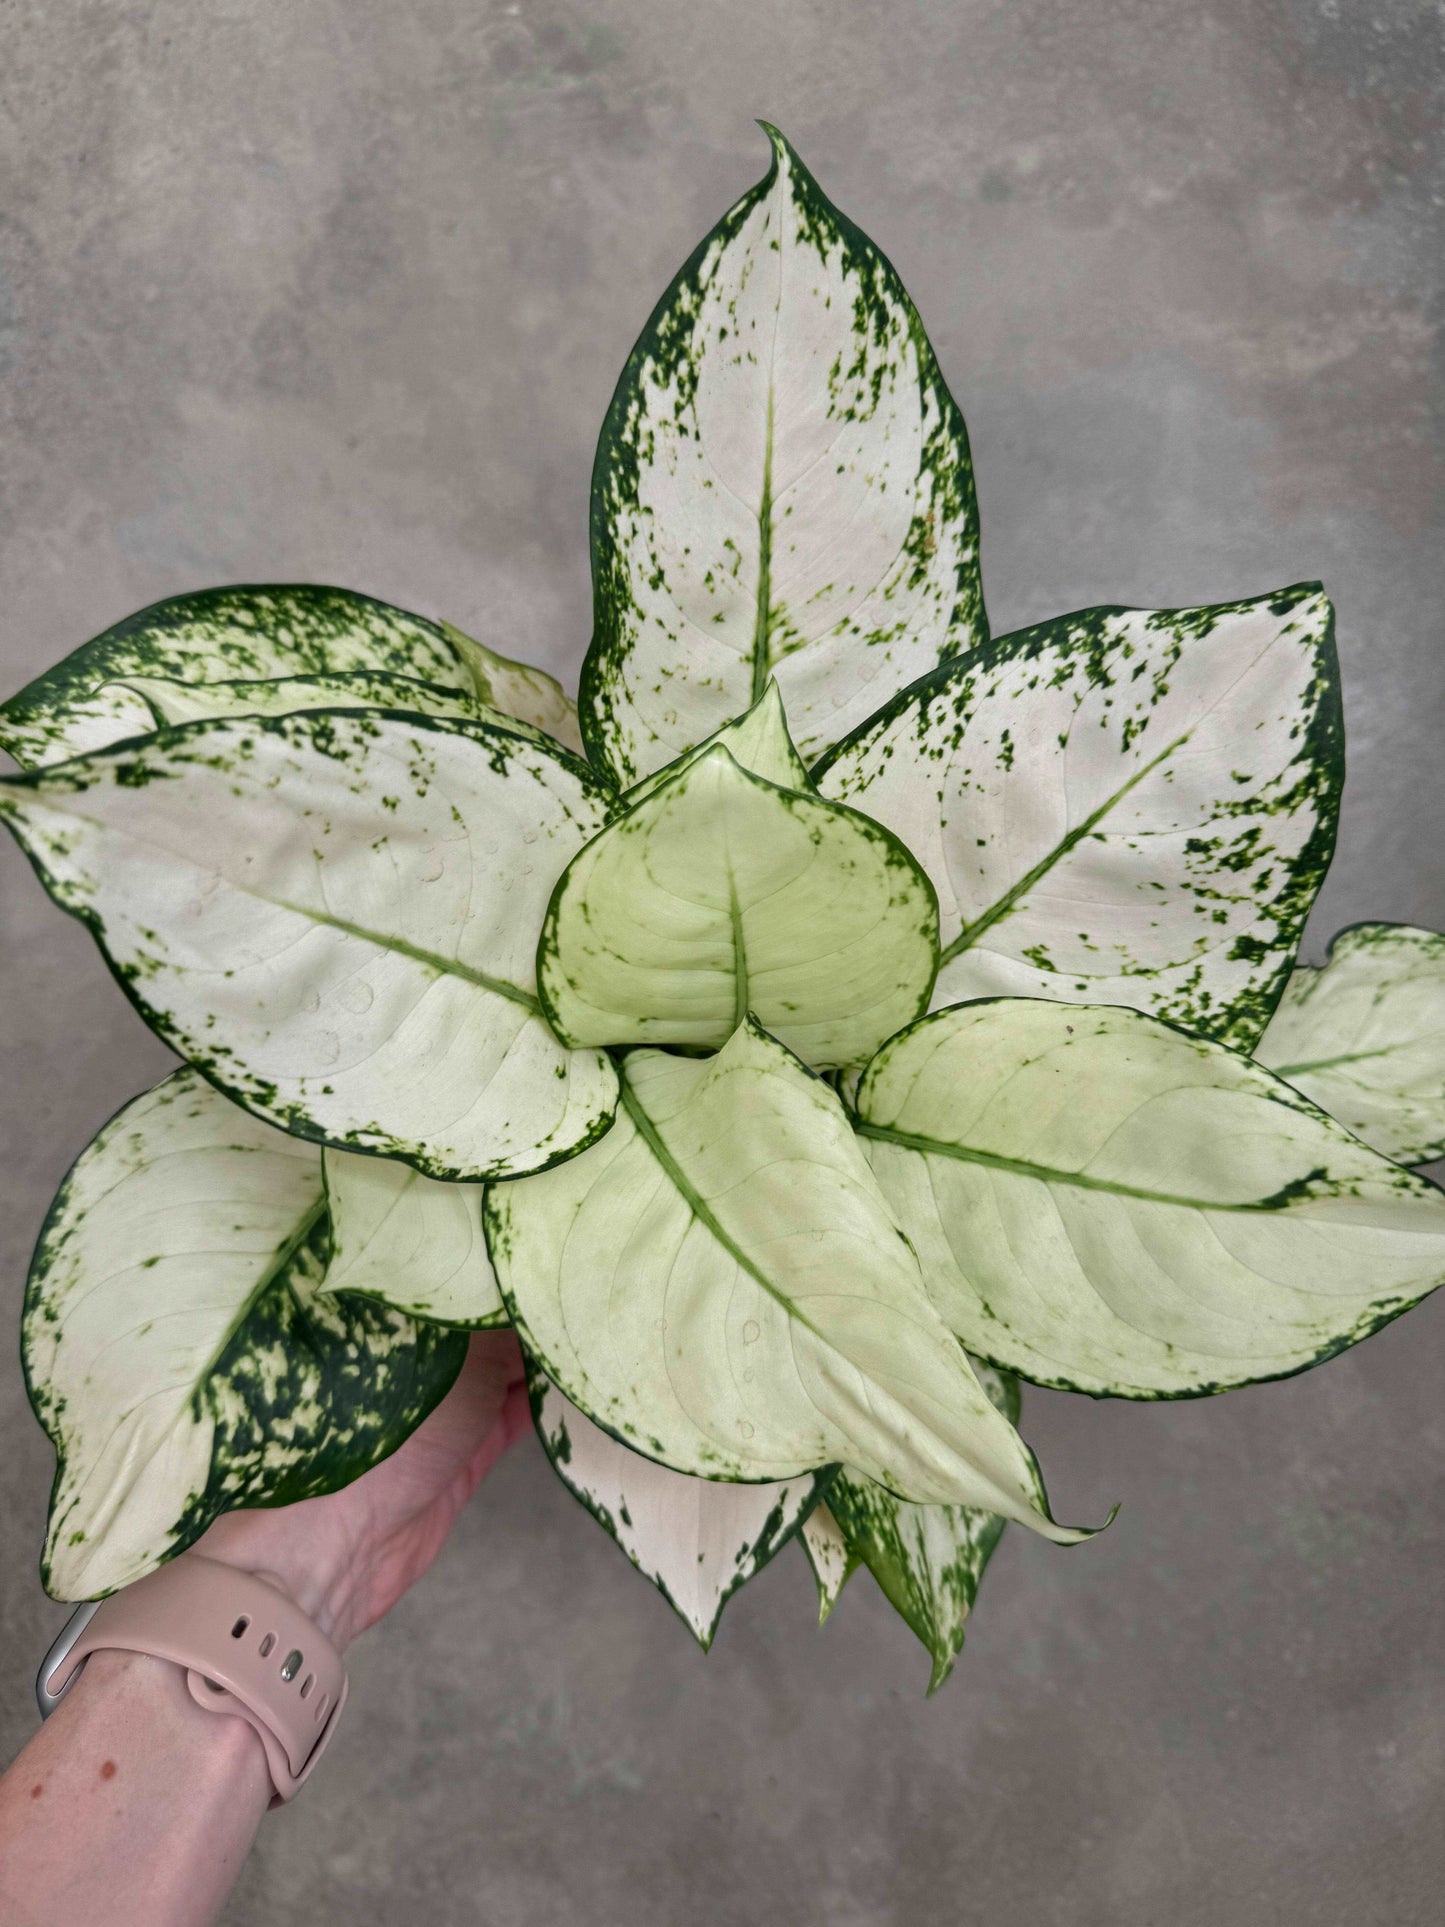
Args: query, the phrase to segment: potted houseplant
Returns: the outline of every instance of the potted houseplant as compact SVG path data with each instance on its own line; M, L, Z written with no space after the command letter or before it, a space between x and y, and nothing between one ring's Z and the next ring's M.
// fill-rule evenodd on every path
M0 813L58 906L85 922L137 1012L186 1062L107 1123L67 1176L39 1237L23 1315L26 1382L58 1456L43 1574L57 1598L98 1597L182 1551L224 1508L283 1503L348 1482L402 1442L452 1383L471 1330L512 1323L526 1350L537 1430L558 1473L707 1645L728 1595L796 1535L813 1561L825 1614L853 1568L866 1563L947 1677L984 1566L1007 1519L1068 1544L1018 1426L1021 1380L1135 1400L1195 1396L1306 1370L1407 1309L1445 1276L1445 1202L1412 1167L1445 1151L1445 939L1379 923L1345 932L1322 972L1295 963L1303 925L1331 857L1343 775L1343 724L1330 602L1309 582L1202 609L1086 609L1002 638L988 630L967 432L900 279L771 128L772 167L705 238L661 298L627 362L601 432L591 494L595 624L576 707L553 681L447 626L346 591L308 586L217 589L156 604L84 646L4 705L0 739L22 768L0 786Z

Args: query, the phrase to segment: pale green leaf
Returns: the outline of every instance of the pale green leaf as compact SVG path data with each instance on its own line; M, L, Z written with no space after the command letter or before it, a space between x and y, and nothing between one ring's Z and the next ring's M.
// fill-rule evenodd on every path
M740 766L724 746L714 745L611 824L570 864L549 907L537 961L542 1003L558 1036L574 1045L644 1043L720 1047L750 1011L790 1049L815 1066L857 1063L926 1007L937 956L937 916L932 887L897 840L868 818L809 794L783 789Z
M940 900L942 959L933 1006L1004 994L1129 1005L1247 1049L1257 1041L1277 998L1332 851L1344 760L1331 606L1313 583L1248 602L1181 611L1089 610L1002 638L904 692L814 770L822 792L868 812L896 832L931 876Z
M229 1094L269 1122L341 1147L403 1158L432 1177L474 1179L513 1175L567 1156L606 1129L617 1095L612 1064L598 1051L567 1052L541 1018L535 994L535 947L544 907L563 866L604 821L608 796L575 759L503 731L461 721L310 712L283 718L221 719L167 731L0 784L0 815L20 838L51 895L91 928L123 986L157 1032Z
M592 512L595 627L582 678L582 726L593 756L625 785L663 766L754 702L776 673L799 748L811 758L902 686L987 635L978 569L976 508L965 428L902 283L878 249L829 203L783 137L771 128L772 169L721 219L671 284L632 351L604 423L594 470Z
M844 1587L861 1562L858 1556L850 1547L834 1517L823 1499L805 1519L799 1537L814 1575L819 1597L819 1624L825 1623L838 1602Z
M1255 1053L1258 1058L1379 1152L1401 1163L1418 1164L1445 1157L1445 936L1409 926L1365 922L1342 931L1333 941L1325 968L1298 967Z
M1050 1521L1032 1455L990 1402L929 1301L913 1251L893 1221L836 1095L749 1020L718 1055L704 1061L645 1050L627 1056L617 1123L599 1144L545 1175L490 1188L485 1207L489 1249L524 1345L576 1405L621 1440L679 1470L717 1479L782 1480L841 1461L910 1497L979 1504L1022 1520L1062 1543L1082 1536Z
M843 1469L829 1489L834 1529L849 1561L865 1563L890 1602L924 1645L933 1661L929 1692L936 1691L949 1676L964 1642L965 1624L975 1601L984 1570L1005 1527L1003 1518L963 1506L919 1505L898 1499L884 1488ZM977 1364L977 1375L993 1403L1015 1425L1021 1408L1016 1378Z
M397 1448L450 1386L465 1356L465 1336L415 1322L391 1308L332 1299L322 1287L328 1244L320 1152L247 1116L186 1068L127 1106L83 1153L57 1195L37 1246L26 1297L22 1348L31 1401L58 1455L43 1573L47 1589L58 1599L93 1597L132 1582L193 1542L219 1513L240 1506L283 1504L344 1485Z
M399 1161L326 1149L323 1164L332 1235L332 1255L326 1278L327 1291L372 1298L436 1323L483 1329L507 1324L507 1315L486 1248L482 1224L483 1186L435 1181Z
M865 1073L857 1095L858 1124L884 1192L918 1252L934 1303L972 1353L1039 1383L1099 1394L1146 1398L1203 1394L1299 1371L1359 1341L1445 1279L1445 1199L1433 1186L1378 1157L1258 1063L1133 1011L1003 999L935 1013L887 1044Z
M580 756L584 752L576 706L553 677L535 667L500 655L444 621L438 626L467 672L471 688L483 705L530 725Z
M771 679L761 697L749 709L677 759L634 785L621 798L624 807L634 807L716 745L725 748L741 768L782 788L814 793L808 770L793 743L776 680Z
M653 1583L706 1650L711 1646L724 1607L735 1592L768 1562L797 1530L826 1475L809 1475L777 1484L725 1483L676 1472L636 1453L591 1421L534 1365L529 1365L529 1387L536 1426L548 1458L564 1484L607 1531L634 1567Z
M473 694L475 677L460 657L455 635L434 622L349 591L308 584L217 589L176 597L141 610L79 648L27 686L0 709L0 743L25 767L35 767L87 753L153 728L149 709L121 680L137 675L204 683L378 669Z

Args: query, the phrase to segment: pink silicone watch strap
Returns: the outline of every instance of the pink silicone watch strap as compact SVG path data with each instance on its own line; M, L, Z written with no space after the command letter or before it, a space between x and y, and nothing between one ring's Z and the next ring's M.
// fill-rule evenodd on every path
M190 1694L204 1709L243 1717L255 1728L264 1746L278 1802L289 1800L309 1775L333 1734L348 1691L347 1673L335 1648L276 1582L188 1552L103 1601L46 1684L51 1694L64 1692L91 1651L119 1648L170 1660L186 1668Z

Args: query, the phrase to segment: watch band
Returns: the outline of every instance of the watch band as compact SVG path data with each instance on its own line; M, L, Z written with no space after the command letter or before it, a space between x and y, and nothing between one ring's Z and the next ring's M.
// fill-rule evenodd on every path
M189 1551L101 1602L84 1606L71 1619L42 1664L36 1690L43 1718L55 1709L92 1651L118 1648L172 1661L184 1667L190 1694L205 1710L239 1716L253 1726L262 1742L275 1789L273 1805L290 1800L308 1777L332 1736L347 1695L349 1680L334 1646L269 1575L249 1573Z

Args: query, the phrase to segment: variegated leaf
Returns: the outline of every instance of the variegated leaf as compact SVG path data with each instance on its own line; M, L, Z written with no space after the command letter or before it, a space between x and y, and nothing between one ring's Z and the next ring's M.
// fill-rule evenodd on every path
M1006 1524L996 1515L963 1506L915 1505L844 1469L830 1487L835 1527L850 1559L865 1563L888 1599L928 1651L932 1661L930 1695L947 1680L964 1642L965 1625L986 1567ZM1016 1378L979 1364L977 1376L995 1406L1016 1426L1020 1412L1019 1386Z
M123 690L143 700L157 729L225 716L267 715L276 716L321 709L362 709L482 721L553 748L556 744L542 731L482 702L470 693L380 671L355 671L313 675L197 683L134 674L100 691Z
M608 795L573 757L478 723L311 711L282 718L221 719L167 731L0 784L0 810L60 906L87 922L128 993L158 1033L220 1087L270 1123L332 1144L404 1159L434 1178L475 1179L513 1175L566 1157L606 1129L616 1100L616 1075L602 1053L565 1051L542 1020L535 995L535 942L545 903L563 866L604 821Z
M264 678L369 669L386 671L473 693L473 679L445 630L429 620L348 591L306 584L218 589L176 597L141 610L77 649L0 708L0 743L25 767L36 767L84 754L153 728L147 706L119 683L131 675L197 682Z
M741 768L785 789L814 793L811 778L789 734L782 698L775 679L770 679L761 697L749 709L664 768L641 780L622 795L621 804L629 809L644 800L713 747L723 746Z
M482 1185L439 1182L398 1161L329 1149L322 1156L331 1227L332 1255L326 1278L327 1291L375 1299L435 1323L481 1329L507 1324L507 1315L486 1247L482 1223Z
M837 1603L848 1580L861 1562L846 1540L826 1501L822 1499L807 1517L798 1536L807 1556L818 1589L820 1625L826 1622Z
M535 1422L547 1456L564 1484L601 1524L636 1569L650 1580L706 1650L711 1646L724 1606L737 1590L767 1564L799 1527L827 1474L809 1475L777 1484L725 1483L676 1472L631 1450L590 1420L534 1365L529 1365L529 1385Z
M1343 930L1333 941L1325 968L1298 967L1256 1051L1257 1058L1384 1155L1400 1163L1419 1164L1445 1157L1445 935L1403 925L1365 923Z
M645 1043L720 1047L750 1011L806 1062L823 1067L862 1061L887 1037L926 1008L937 959L937 913L932 886L894 836L866 817L812 795L783 789L743 768L720 743L708 749L610 825L570 864L549 906L538 955L538 984L543 1006L558 1036L572 1045Z
M1246 1049L1256 1042L1274 1006L1332 851L1343 770L1343 744L1330 603L1312 583L1249 602L1182 611L1090 610L1002 638L904 692L814 770L822 792L875 815L902 838L931 877L940 898L942 958L933 1007L997 994L1129 1005Z
M84 1152L57 1195L37 1246L25 1302L23 1349L31 1400L58 1456L43 1574L56 1598L90 1598L129 1584L193 1542L220 1513L238 1506L283 1504L345 1485L400 1445L451 1385L465 1356L466 1336L418 1323L387 1307L335 1300L322 1287L329 1245L319 1150L255 1121L185 1068L124 1108Z
M1032 1455L992 1405L929 1301L913 1251L894 1223L835 1094L749 1020L717 1056L703 1060L638 1050L625 1059L618 1121L603 1141L552 1173L489 1189L485 1211L489 1248L522 1341L551 1379L596 1422L649 1457L705 1478L779 1481L834 1463L848 1464L907 1496L979 1504L1024 1521L1062 1543L1082 1537L1049 1519Z
M1102 1395L1142 1398L1199 1395L1301 1371L1367 1336L1445 1280L1445 1199L1435 1187L1379 1157L1253 1060L1130 1010L1003 999L937 1012L888 1043L865 1072L857 1097L858 1125L884 1192L918 1252L933 1301L972 1353L1037 1382Z
M594 469L592 513L595 626L579 702L590 753L625 785L666 764L756 700L776 673L799 748L810 758L915 677L987 635L977 562L977 517L966 433L911 302L888 260L828 201L780 133L767 129L774 150L770 173L724 216L668 288L628 360L604 424Z
M580 756L584 753L576 706L553 677L535 667L500 655L444 621L438 625L468 673L472 690L483 705L534 727Z

